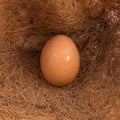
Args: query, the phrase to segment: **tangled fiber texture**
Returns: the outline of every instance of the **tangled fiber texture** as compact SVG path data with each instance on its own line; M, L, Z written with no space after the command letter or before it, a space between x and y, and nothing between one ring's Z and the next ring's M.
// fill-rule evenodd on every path
M29 0L0 0L0 71L0 120L119 120L120 118L120 1L118 0ZM39 52L46 41L49 38L57 34L65 34L72 38L77 46L81 56L81 67L78 75L73 83L66 87L59 88L51 85L45 81L40 71L39 62Z

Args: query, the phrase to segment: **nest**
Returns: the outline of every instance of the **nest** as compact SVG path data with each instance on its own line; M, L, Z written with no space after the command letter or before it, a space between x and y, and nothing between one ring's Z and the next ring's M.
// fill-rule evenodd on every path
M119 0L103 1L105 0L33 0L19 0L21 1L13 0L0 0L0 16L1 20L0 25L0 120L23 120L21 119L28 120L83 120L91 119L104 120L116 120L120 118L120 55L120 4ZM79 50L81 57L81 67L78 75L72 84L61 88L50 85L41 75L39 62L40 52L44 44L48 39L57 34L64 34L72 38Z

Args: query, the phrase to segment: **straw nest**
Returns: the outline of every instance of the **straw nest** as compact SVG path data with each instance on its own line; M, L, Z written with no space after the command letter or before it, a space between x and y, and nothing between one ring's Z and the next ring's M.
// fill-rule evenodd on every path
M114 120L118 120L120 117L120 49L120 4L119 0L111 0L107 1L103 0L29 0L0 0L0 71L0 120L71 120ZM73 83L66 87L59 88L51 85L45 81L41 74L39 64L39 53L41 50L44 43L51 37L57 34L65 34L72 38L77 46L81 56L81 67L78 75Z

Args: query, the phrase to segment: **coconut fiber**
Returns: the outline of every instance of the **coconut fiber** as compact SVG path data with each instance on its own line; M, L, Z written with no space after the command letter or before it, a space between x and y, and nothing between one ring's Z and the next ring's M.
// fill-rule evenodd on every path
M120 120L120 1L118 0L0 0L0 120ZM49 84L43 77L40 70L39 59L42 47L48 39L57 34L63 34L68 36L73 39L78 48L81 58L81 64L79 73L74 82L66 87L56 87Z

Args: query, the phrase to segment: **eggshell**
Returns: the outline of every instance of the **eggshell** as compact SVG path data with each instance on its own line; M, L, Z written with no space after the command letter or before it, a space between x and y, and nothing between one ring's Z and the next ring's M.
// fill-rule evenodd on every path
M64 86L69 84L73 81L77 74L79 70L80 64L80 56L77 48L72 40L66 36L62 35L57 35L47 41L42 50L40 59L41 69L44 76L47 81L56 86Z

